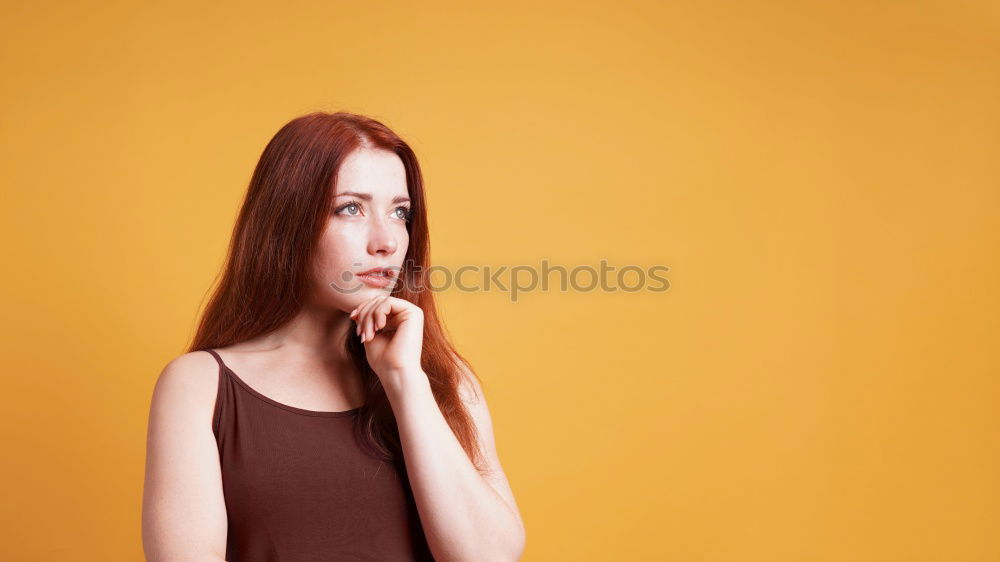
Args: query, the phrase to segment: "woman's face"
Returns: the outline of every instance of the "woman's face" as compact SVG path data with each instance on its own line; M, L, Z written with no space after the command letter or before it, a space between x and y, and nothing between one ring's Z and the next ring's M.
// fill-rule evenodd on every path
M320 304L348 312L375 296L390 294L397 281L408 247L409 238L407 228L410 212L410 203L403 163L395 153L386 150L362 147L350 153L342 163L337 175L334 194L333 208L320 239L314 264ZM389 279L359 275L374 268L387 268L392 275Z

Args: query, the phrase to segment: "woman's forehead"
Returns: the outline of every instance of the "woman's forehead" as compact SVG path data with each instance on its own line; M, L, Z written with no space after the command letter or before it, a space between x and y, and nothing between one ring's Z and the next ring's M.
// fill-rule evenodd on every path
M351 153L342 163L339 170L336 185L335 196L348 192L372 194L377 197L391 197L399 195L406 196L407 190L405 169L401 160L394 152L378 149L359 149Z

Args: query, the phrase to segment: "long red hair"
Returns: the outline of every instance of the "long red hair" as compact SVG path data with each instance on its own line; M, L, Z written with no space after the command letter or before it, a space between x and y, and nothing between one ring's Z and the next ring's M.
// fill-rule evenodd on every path
M392 151L403 161L411 206L408 251L392 296L417 304L425 313L421 364L442 414L477 470L484 471L483 456L475 426L458 390L465 374L479 378L447 339L436 310L428 276L430 252L426 204L422 176L416 156L409 145L380 121L348 112L315 112L295 118L282 127L267 144L253 173L233 231L221 277L203 313L188 352L231 345L271 332L294 318L307 298L315 248L332 209L337 171L347 155L362 145ZM356 418L355 429L361 444L381 458L398 463L403 457L396 421L381 382L367 362L363 344L351 329L344 347L363 377L366 401Z

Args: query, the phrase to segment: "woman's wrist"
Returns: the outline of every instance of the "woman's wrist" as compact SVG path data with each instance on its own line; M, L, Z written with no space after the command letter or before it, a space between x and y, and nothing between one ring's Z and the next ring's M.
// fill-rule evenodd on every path
M390 399L394 398L390 394L400 395L404 395L415 390L419 390L424 386L429 387L429 380L426 373L419 367L413 367L411 368L403 368L389 371L380 377L385 390Z

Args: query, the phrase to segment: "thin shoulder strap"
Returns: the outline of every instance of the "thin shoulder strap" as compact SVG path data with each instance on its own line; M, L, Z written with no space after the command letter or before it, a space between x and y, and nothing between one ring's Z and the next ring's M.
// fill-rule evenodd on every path
M202 351L206 351L214 357L219 365L218 385L215 402L213 410L212 423L213 432L216 437L217 443L221 450L221 443L220 426L225 398L226 394L225 389L227 385L226 367L222 359L217 352L212 349L206 348Z
M225 365L222 359L218 354L217 352L212 349L208 348L206 348L202 351L206 351L212 355L216 360L221 368L225 368Z

